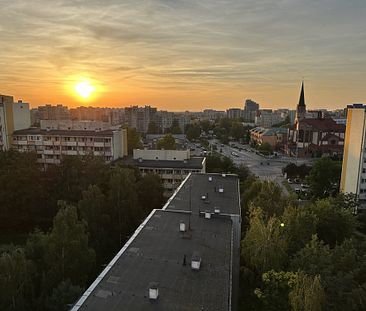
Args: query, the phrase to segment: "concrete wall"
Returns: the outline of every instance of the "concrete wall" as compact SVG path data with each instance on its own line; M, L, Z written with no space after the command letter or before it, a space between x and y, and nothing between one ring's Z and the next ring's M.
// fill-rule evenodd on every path
M133 159L153 160L175 160L182 161L188 159L190 159L190 150L148 150L134 149L133 152Z
M18 130L25 129L29 128L31 124L29 104L18 101L12 105L13 113L14 126L14 130Z

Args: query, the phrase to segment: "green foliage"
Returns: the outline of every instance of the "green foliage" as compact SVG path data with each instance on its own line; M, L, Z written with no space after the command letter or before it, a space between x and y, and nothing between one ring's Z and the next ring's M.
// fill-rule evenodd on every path
M304 179L309 173L311 169L311 167L306 165L307 164L303 164L299 166L298 166L294 163L289 163L283 170L283 172L287 174L287 178L299 178Z
M309 208L311 211L317 218L317 226L316 231L320 239L331 246L335 246L336 243L342 243L346 239L351 237L356 227L356 221L351 211L347 209L342 208L337 205L334 200L328 199L322 199L324 200L319 200L312 204Z
M53 289L51 296L46 300L46 306L47 310L52 311L65 311L70 310L70 302L74 302L79 298L83 291L81 287L73 285L70 280L66 280L61 282L57 287Z
M271 217L267 222L260 208L253 208L250 215L250 226L242 242L242 257L249 266L260 273L273 269L277 270L282 269L286 265L288 258L287 253L288 245L288 241L284 238L284 234L282 229L280 220L275 217Z
M160 132L160 130L156 123L153 121L152 121L148 124L148 128L147 133L150 134L159 134Z
M133 149L138 149L142 147L141 141L141 137L139 133L137 132L135 128L132 128L128 127L127 130L127 142L128 154L131 155L133 154Z
M32 300L33 296L32 280L33 272L32 262L27 259L22 248L14 248L8 251L0 252L0 310L28 310L27 301Z
M283 230L284 234L289 242L289 248L288 252L292 255L304 247L315 233L316 232L317 220L316 216L307 209L295 206L290 206L285 209L283 215L281 218L284 225Z
M355 217L352 213L354 200L341 196L319 200L306 206L297 206L282 194L281 190L266 182L255 180L248 184L243 182L242 199L243 216L249 212L249 223L244 217L243 222L243 228L248 227L242 239L241 264L242 300L240 304L243 310L323 310L327 311L356 310L366 310L366 242L349 239L354 237L356 228ZM252 179L248 177L246 181Z
M216 155L218 154L214 154L206 157L206 171L209 173L232 173L236 171L236 169L233 162L230 158L224 156Z
M176 149L176 145L174 137L170 134L166 134L163 138L158 141L157 145L157 149L174 150Z
M289 294L289 299L292 311L321 311L325 300L325 295L324 290L321 283L321 279L319 275L314 276L310 276L300 272L298 274L291 291Z
M200 137L201 131L200 127L197 125L189 125L186 130L186 136L189 141L193 141L198 139Z
M67 310L69 304L73 304L86 285L100 272L100 267L110 260L111 258L150 210L162 206L164 198L160 179L155 174L142 177L134 170L105 164L100 157L65 157L59 166L50 166L46 171L41 170L32 154L23 154L10 151L0 153L0 181L4 187L1 189L0 222L3 234L5 227L9 232L9 236L20 234L26 235L40 223L43 231L36 230L28 236L26 243L23 247L0 247L0 310ZM13 190L20 198L4 193L4 189ZM18 209L4 211L12 205L12 200ZM6 177L11 184L6 185Z
M261 153L265 155L269 155L273 153L273 149L271 145L267 142L265 142L258 146L257 150Z
M161 178L155 174L147 174L138 181L137 186L137 193L138 197L139 205L143 207L144 215L150 213L153 209L157 209L162 208L163 204L164 204L165 200L163 195L164 191Z
M322 198L327 197L333 193L338 191L341 171L341 163L333 160L327 157L324 157L317 160L311 170L307 178L307 180L310 186L310 190L312 194L315 198Z
M90 271L93 269L95 261L95 253L93 249L89 248L88 243L88 235L86 231L86 223L78 221L77 211L76 207L69 205L62 201L58 204L60 208L54 220L53 228L48 237L48 243L45 256L45 261L48 266L48 279L53 286L68 279L74 284L86 285L87 277Z
M173 134L182 134L182 131L180 127L178 119L173 119L172 125L170 129L170 133Z
M287 198L283 194L281 189L278 184L272 181L263 181L257 180L250 185L243 193L244 210L248 210L251 204L262 209L263 214L266 219L272 216L278 216L282 214L287 204Z

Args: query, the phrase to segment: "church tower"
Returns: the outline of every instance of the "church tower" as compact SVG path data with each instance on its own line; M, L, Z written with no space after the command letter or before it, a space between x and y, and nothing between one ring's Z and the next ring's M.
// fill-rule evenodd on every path
M297 106L296 115L296 119L297 121L305 119L306 109L305 99L304 92L304 82L302 82L301 91L298 105Z

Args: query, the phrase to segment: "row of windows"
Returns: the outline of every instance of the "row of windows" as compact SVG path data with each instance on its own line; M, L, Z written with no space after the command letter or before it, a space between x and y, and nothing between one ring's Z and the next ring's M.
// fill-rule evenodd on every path
M111 143L112 138L88 137L66 137L48 136L44 136L43 139L45 141L56 141L77 142L98 142ZM14 140L17 141L39 141L41 140L41 136L14 136Z

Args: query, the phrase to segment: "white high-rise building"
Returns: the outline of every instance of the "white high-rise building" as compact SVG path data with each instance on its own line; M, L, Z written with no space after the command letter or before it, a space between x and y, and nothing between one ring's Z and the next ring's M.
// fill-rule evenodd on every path
M348 106L347 120L345 138L341 180L340 189L342 193L353 193L358 195L361 200L366 200L366 131L366 105L360 104L354 104Z
M14 131L24 129L30 127L30 112L28 103L23 103L22 101L14 102L13 97L0 94L0 151L8 150L11 146L12 142L12 136Z

